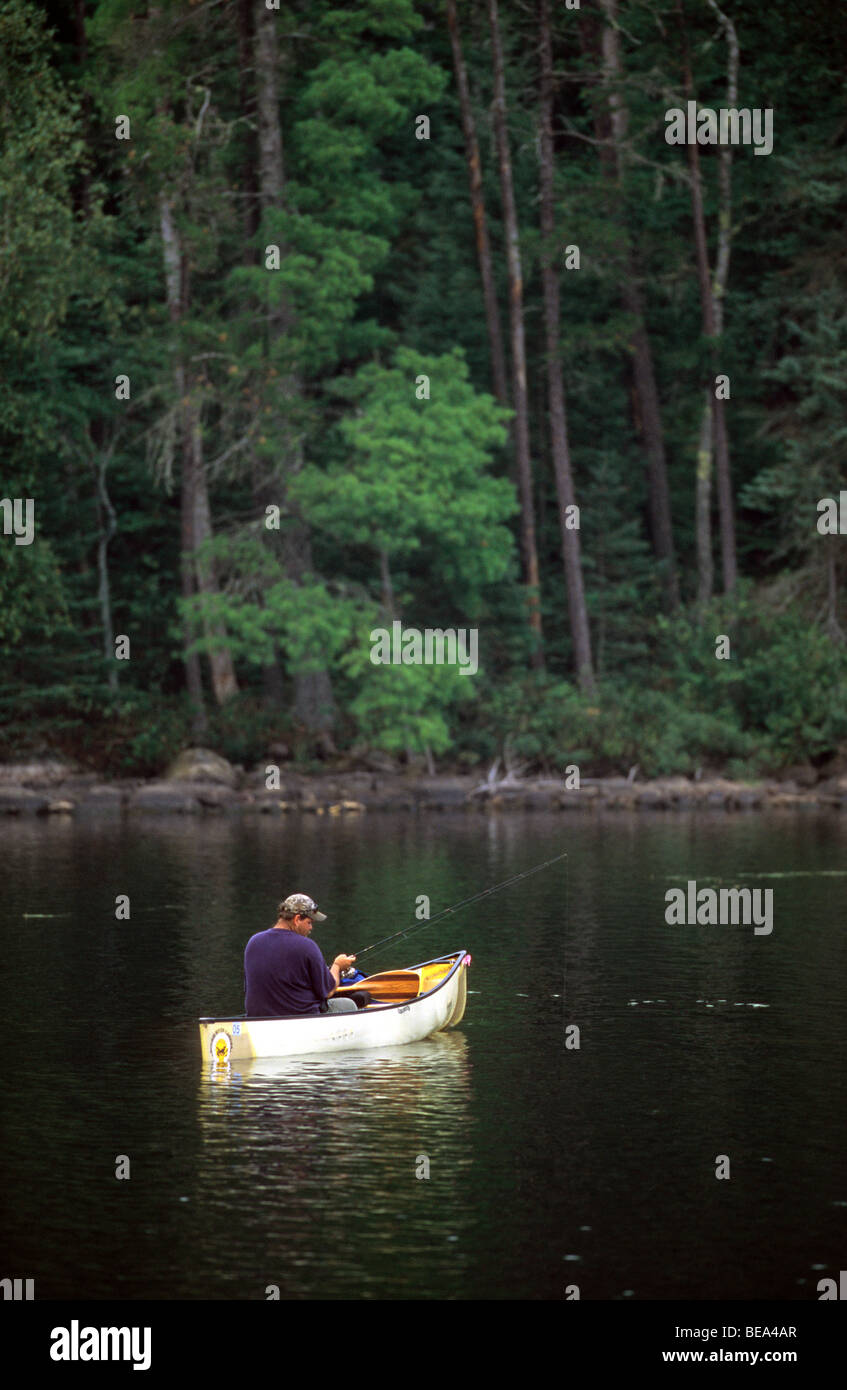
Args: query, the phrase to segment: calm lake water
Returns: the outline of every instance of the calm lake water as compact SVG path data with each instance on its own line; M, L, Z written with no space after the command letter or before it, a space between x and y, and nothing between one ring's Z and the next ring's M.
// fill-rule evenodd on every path
M36 1298L265 1299L268 1284L290 1299L559 1299L576 1283L583 1299L816 1299L816 1281L841 1269L847 1249L847 932L847 816L520 815L324 818L10 822L0 827L4 857L0 1197L4 1275L36 1278ZM248 936L274 922L276 903L293 890L311 893L329 917L313 934L329 959L414 923L417 895L429 894L432 913L565 849L568 861L366 958L369 970L408 965L462 946L472 952L468 1009L461 1029L403 1049L245 1064L215 1073L201 1061L196 1018L243 1009L242 954ZM742 885L773 890L773 934L756 936L751 926L668 926L664 893L691 878L701 887ZM131 921L115 921L116 895L130 895ZM565 1025L579 1025L580 1050L565 1049ZM116 1156L129 1156L130 1180L115 1179ZM715 1178L718 1155L729 1157L729 1180ZM429 1158L430 1179L416 1178L420 1155Z

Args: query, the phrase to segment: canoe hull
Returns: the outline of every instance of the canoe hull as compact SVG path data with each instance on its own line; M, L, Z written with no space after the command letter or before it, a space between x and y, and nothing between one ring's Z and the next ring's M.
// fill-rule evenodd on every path
M373 1005L354 1014L326 1014L296 1018L206 1018L199 1021L201 1049L204 1061L220 1065L256 1057L282 1057L308 1053L323 1053L401 1045L419 1041L442 1029L456 1026L463 1017L467 1000L466 952L461 951L441 960L452 962L448 973L428 992L407 1002ZM439 962L427 962L409 969L419 970Z

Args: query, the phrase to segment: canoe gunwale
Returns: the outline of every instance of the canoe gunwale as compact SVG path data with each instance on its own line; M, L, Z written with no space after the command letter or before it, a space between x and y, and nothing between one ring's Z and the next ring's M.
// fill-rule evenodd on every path
M450 970L431 989L411 999L401 999L394 1003L375 1003L360 1012L382 1012L394 1009L408 1008L430 997L446 986L459 968L463 968L468 953L463 948L457 952L451 952L441 957L420 963L405 969L418 970L428 965L439 964L452 959L454 963ZM198 1019L199 1025L230 1022L259 1022L282 1021L288 1022L311 1021L318 1017L325 1017L329 1015L294 1015L282 1019L278 1016L241 1015L228 1014L217 1016L205 1016ZM366 979L357 983L362 988L366 988Z

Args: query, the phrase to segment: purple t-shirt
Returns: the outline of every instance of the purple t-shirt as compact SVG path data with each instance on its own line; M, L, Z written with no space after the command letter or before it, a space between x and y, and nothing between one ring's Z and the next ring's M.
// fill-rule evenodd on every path
M245 986L245 1012L247 1016L264 1016L283 1017L319 1014L321 1005L336 988L336 983L316 943L290 930L272 927L251 937L246 946L244 960Z

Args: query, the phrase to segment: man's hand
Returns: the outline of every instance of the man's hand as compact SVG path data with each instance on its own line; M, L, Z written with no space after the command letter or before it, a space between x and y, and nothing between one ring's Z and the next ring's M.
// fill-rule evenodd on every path
M329 968L332 976L335 982L336 989L340 986L341 980L341 971L351 965L357 957L344 954L340 954L334 960L332 964Z

